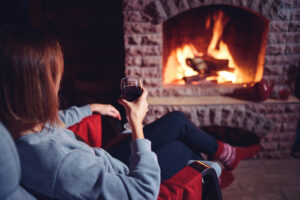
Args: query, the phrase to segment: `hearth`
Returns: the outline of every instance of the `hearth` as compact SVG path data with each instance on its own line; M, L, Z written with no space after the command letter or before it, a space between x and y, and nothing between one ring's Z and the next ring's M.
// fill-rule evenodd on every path
M263 150L257 157L271 158L288 157L295 133L300 114L300 101L293 96L284 101L271 99L258 103L238 100L223 96L239 88L250 85L262 79L275 84L274 92L281 88L287 88L293 94L295 82L294 76L299 69L300 55L300 26L299 5L298 1L270 0L264 1L254 0L124 0L123 5L125 52L125 75L136 75L142 77L144 85L149 90L149 111L144 123L149 123L166 113L175 110L184 111L197 127L225 127L234 129L241 129L247 132L258 136ZM219 71L234 74L234 78L227 79L218 77ZM164 75L170 71L176 74ZM178 71L185 71L178 76ZM220 52L226 50L225 56Z

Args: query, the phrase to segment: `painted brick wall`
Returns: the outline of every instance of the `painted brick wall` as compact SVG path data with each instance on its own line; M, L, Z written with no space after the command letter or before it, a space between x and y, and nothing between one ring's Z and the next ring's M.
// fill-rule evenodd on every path
M162 87L162 52L163 48L162 39L162 23L170 18L190 9L208 5L221 4L239 6L258 12L270 20L267 46L266 50L263 79L275 82L275 90L280 87L287 87L294 91L295 80L293 76L300 67L300 1L296 0L267 0L263 1L259 0L123 0L123 7L125 51L125 75L136 75L144 78L144 86L149 90L149 95L154 97L165 96L210 96L230 92L238 86L204 87L199 86L193 87ZM144 123L149 123L153 121L166 113L175 110L183 111L198 127L214 125L218 125L242 128L255 134L261 137L262 152L256 158L285 158L289 156L290 150L294 140L297 124L300 118L300 107L299 103L247 103L236 105L204 105L182 106L150 106Z

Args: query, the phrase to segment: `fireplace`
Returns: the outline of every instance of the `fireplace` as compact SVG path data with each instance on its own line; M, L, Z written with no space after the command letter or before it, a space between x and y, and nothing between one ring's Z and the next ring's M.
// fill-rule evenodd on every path
M263 67L265 51L267 40L268 19L257 13L251 12L250 10L239 7L224 5L213 5L211 6L204 6L190 10L189 12L184 12L168 20L163 23L163 84L195 84L199 86L216 83L250 84L261 80L263 73Z
M284 101L271 99L258 103L243 101L226 97L224 95L244 86L247 86L264 79L275 84L274 92L281 87L288 88L293 94L295 82L294 74L299 70L300 54L299 50L300 44L300 17L298 13L299 2L291 1L276 0L272 1L246 0L123 0L125 55L125 74L138 76L142 77L144 86L149 90L149 111L144 123L149 123L166 113L175 110L183 111L193 122L197 127L220 127L213 130L225 127L240 129L259 137L263 151L257 156L261 158L282 158L288 156L293 142L298 121L300 117L300 101L293 96ZM221 73L229 75L229 77L222 77Z

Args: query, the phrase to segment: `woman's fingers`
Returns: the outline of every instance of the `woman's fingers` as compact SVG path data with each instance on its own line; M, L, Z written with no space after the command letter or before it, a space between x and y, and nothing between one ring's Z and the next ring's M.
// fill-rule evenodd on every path
M90 109L91 107L92 112L98 113L102 115L106 115L111 116L120 120L121 120L121 116L118 110L113 106L109 104L90 104Z
M126 108L128 108L130 103L130 102L127 101L127 100L119 98L118 101L120 104Z
M116 118L120 120L121 120L121 116L118 110L113 107L113 108L110 112L112 117Z
M140 98L146 99L147 95L148 97L148 92L146 88L143 88L143 92Z
M121 117L119 112L115 107L111 105L107 105L105 110L105 114L118 119L121 120Z
M127 116L134 118L139 121L142 121L146 114L148 110L148 106L147 99L148 91L144 88L143 87L143 92L141 96L135 101L131 102L129 102L124 99L119 99L119 103L124 106L125 110L126 110Z

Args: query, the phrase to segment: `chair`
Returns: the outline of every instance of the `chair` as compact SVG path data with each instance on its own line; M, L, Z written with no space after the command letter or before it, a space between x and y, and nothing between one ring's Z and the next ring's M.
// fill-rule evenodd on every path
M21 171L20 162L17 150L14 142L11 136L5 127L0 121L0 200L20 200L18 199L26 200L32 200L37 199L30 194L20 185Z
M222 196L217 176L215 170L203 163L199 161L195 161L189 165L184 168L171 178L161 183L159 195L157 200L202 200L211 200L209 199L217 200L221 200ZM102 132L101 115L93 115L83 119L81 122L68 128L71 130L80 138L81 138L87 143L91 146L96 147L101 147L105 149L117 144L121 140L126 137L130 137L130 134L117 134L116 137L106 144L102 145ZM112 127L116 127L115 125Z

